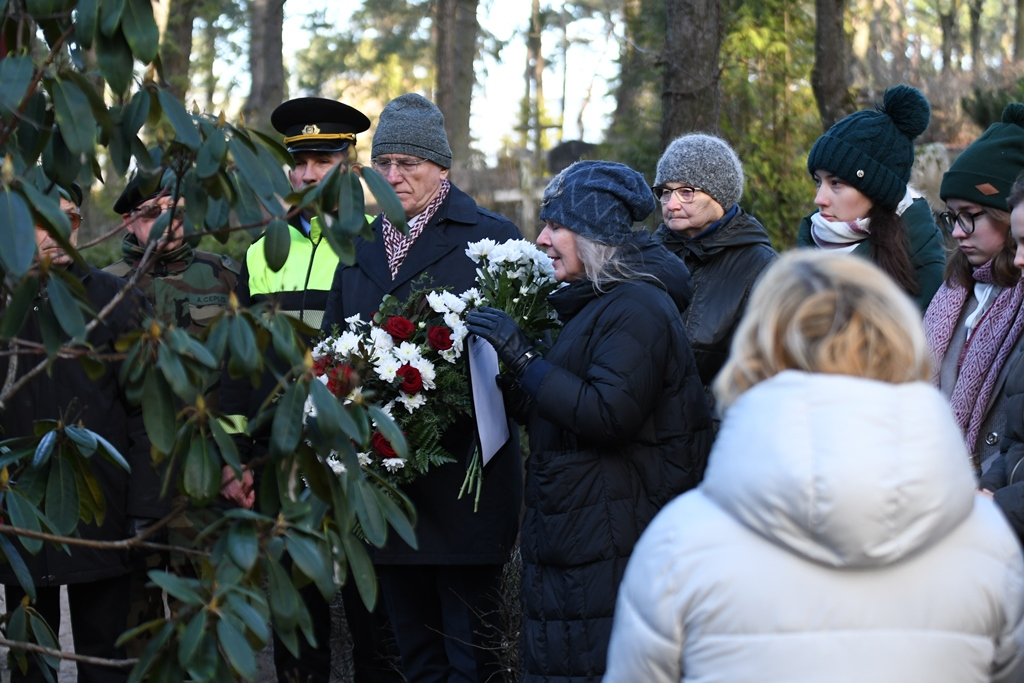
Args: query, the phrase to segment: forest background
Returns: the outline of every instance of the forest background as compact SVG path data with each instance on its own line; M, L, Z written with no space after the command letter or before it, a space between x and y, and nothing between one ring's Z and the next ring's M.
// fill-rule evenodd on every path
M536 199L552 170L547 156L557 145L554 170L578 157L613 159L631 165L652 181L660 151L677 135L694 130L716 132L735 146L748 175L742 205L764 223L778 249L792 245L800 218L813 211L813 187L805 168L806 154L816 138L841 116L878 102L885 87L904 82L921 89L932 105L932 124L918 141L925 170L914 178L930 191L955 153L997 119L1005 102L1024 99L1024 0L586 0L581 2L528 0L379 0L343 3L352 14L294 0L156 0L153 11L161 28L161 71L173 93L191 107L270 132L269 113L289 97L312 95L340 99L376 118L386 102L404 92L419 92L434 100L444 112L455 161L452 178L481 203L510 217L529 235L536 230ZM501 80L500 89L520 94L513 126L478 117L486 104L487 81L512 53L521 62L516 81ZM109 182L95 185L85 221L97 235L119 222L109 209L122 186L122 179L107 175ZM109 241L85 254L101 266L117 257L117 245ZM223 246L208 238L205 247L240 256L249 239L242 235ZM486 29L496 18L515 27L500 36ZM362 162L369 155L372 127L359 144ZM480 149L486 136L490 155Z

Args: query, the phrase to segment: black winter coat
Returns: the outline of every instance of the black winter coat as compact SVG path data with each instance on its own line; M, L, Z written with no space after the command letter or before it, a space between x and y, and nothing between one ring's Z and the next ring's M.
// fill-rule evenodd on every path
M707 234L690 239L679 236L662 223L654 237L683 260L693 280L693 297L683 316L687 334L691 344L701 379L705 387L709 387L728 357L732 338L756 280L764 269L778 257L765 230L756 219L737 207L738 211L729 221Z
M457 499L469 459L475 447L475 427L468 418L447 431L442 444L458 461L431 469L426 475L402 488L417 509L417 552L392 533L385 548L373 552L376 564L504 564L515 542L522 499L522 464L515 424L509 442L488 464L484 474L479 510L474 513L472 495ZM468 243L487 238L500 242L522 237L515 225L503 217L477 206L470 197L452 185L448 196L412 246L393 281L388 267L383 240L380 236L381 217L372 224L377 238L372 242L356 239L356 258L353 266L339 265L327 303L323 326L328 333L334 323L344 328L344 319L358 313L364 321L370 320L386 293L403 300L409 296L412 284L425 272L433 279L431 287L448 286L457 295L475 285L476 265L464 254Z
M36 420L58 418L67 413L69 405L76 401L77 407L68 414L79 417L84 426L103 436L123 455L131 467L131 475L97 454L89 458L89 463L98 480L106 500L106 517L103 526L79 523L78 530L83 539L112 541L126 538L129 517L158 519L170 512L168 502L159 498L161 481L152 464L149 441L145 431L140 407L129 405L118 381L120 362L110 362L100 379L91 379L77 360L63 359L55 362L51 375L40 373L11 398L0 418L4 438L32 435ZM46 542L37 556L22 552L36 587L86 583L126 574L129 568L126 552L70 546L70 555ZM115 308L104 324L95 327L88 337L88 343L100 353L113 353L116 339L140 326L142 319L153 312L137 288ZM124 280L98 269L79 272L92 308L98 312L124 286ZM18 335L22 340L42 341L38 314L32 313ZM9 563L0 564L0 581L5 584L17 584ZM33 356L19 358L17 374L20 378L37 363ZM0 359L0 376L7 376L8 357Z
M521 657L522 681L571 682L598 681L603 674L618 586L636 541L658 510L672 498L696 486L701 479L712 439L711 419L681 316L691 288L684 264L643 233L630 261L636 270L656 276L661 284L634 279L607 286L604 293L596 292L589 281L578 281L549 297L564 325L545 360L553 366L537 387L528 427L531 447L526 469L525 512L521 543L523 555Z
M995 501L1004 513L1020 540L1024 545L1024 344L1017 343L1007 361L1008 371L1005 379L1003 405L1006 420L1000 443L1000 452L981 479L979 487L993 492Z

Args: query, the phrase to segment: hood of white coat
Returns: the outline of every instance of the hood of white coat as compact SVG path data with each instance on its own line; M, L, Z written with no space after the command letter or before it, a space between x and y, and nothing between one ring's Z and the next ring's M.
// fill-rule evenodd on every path
M759 384L741 395L725 415L701 490L743 524L769 540L811 560L835 567L868 567L888 564L935 544L968 516L973 506L975 483L962 438L944 396L926 383L890 384L861 378L787 371Z

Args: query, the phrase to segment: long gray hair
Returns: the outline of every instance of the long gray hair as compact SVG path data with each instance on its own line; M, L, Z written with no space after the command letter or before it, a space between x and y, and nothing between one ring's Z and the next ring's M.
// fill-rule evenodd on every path
M642 280L660 284L660 280L652 274L639 271L629 263L626 257L628 250L636 248L628 242L622 245L606 245L575 233L576 253L584 269L585 278L591 282L596 291L602 292L618 283L630 280Z

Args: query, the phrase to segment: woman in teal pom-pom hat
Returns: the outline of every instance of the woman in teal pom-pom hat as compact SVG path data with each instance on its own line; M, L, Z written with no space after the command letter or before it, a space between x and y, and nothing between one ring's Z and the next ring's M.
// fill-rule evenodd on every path
M898 85L885 91L882 104L877 110L861 110L840 120L815 142L808 157L807 167L818 188L814 203L820 210L803 220L798 235L798 245L853 253L870 259L897 282L924 311L941 282L945 256L942 236L935 223L929 206L923 195L908 185L914 158L914 139L924 132L930 120L930 105L919 91L906 85Z

